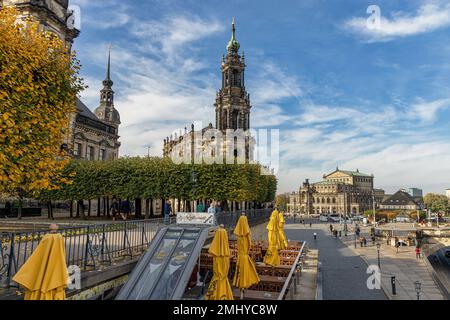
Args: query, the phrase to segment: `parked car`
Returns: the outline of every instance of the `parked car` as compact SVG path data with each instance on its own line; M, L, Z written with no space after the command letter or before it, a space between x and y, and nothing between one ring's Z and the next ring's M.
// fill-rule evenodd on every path
M319 220L319 221L324 222L328 222L328 216L324 215L320 215Z
M339 220L340 224L342 224L346 223L351 224L352 222L352 218L351 220L348 216L347 218L340 218L340 222Z
M411 219L407 216L398 216L395 218L395 222L411 222Z
M340 220L340 219L339 215L335 214L332 214L328 216L329 220L333 221L334 222L339 222Z

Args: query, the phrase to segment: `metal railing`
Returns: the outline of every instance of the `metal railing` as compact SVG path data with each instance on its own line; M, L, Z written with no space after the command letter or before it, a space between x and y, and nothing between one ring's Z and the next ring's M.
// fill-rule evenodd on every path
M111 264L113 260L126 257L132 258L141 254L147 247L149 243L162 225L159 221L147 220L142 220L138 221L129 221L62 228L56 231L64 237L66 257L66 262L68 266L74 265L78 266L81 270L97 269L99 265ZM43 237L50 232L48 230L41 231L19 232L0 233L0 286L10 286L12 278L33 252Z
M217 215L217 224L223 224L226 229L232 229L235 227L238 220L242 213L245 212L250 226L254 226L258 224L263 222L268 221L271 213L271 209L252 209L248 210L243 210L231 212L222 212Z
M64 237L66 257L67 266L77 265L81 270L97 270L99 266L110 265L114 260L137 257L143 253L159 229L165 225L175 223L177 217L173 216L167 220L163 218L156 218L148 220L124 221L112 223L96 224L60 228L57 232ZM31 255L43 237L48 234L49 230L14 232L6 232L0 233L0 287L8 287L15 284L11 280L15 274ZM251 226L268 220L271 211L267 209L254 209L245 211ZM218 224L224 224L227 229L233 229L242 211L217 213Z

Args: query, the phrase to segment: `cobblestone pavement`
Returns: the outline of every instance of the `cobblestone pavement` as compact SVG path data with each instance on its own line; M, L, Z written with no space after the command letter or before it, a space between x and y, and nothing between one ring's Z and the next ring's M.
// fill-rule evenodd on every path
M332 238L326 230L326 225L314 223L310 228L308 223L305 225L288 223L285 227L286 236L290 240L304 240L308 242L310 248L319 250L319 261L321 262L322 276L322 291L324 300L383 300L387 298L383 291L379 289L369 290L367 287L367 280L370 275L366 273L367 265L362 259L339 240ZM315 231L318 235L315 241L313 235Z

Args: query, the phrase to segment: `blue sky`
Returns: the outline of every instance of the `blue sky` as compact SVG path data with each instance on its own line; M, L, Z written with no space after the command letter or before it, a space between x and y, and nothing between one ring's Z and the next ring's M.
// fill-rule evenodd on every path
M112 43L112 74L116 96L115 104L121 115L122 124L120 128L122 155L145 155L149 144L153 155L162 155L162 139L176 129L198 120L206 124L214 120L214 96L220 85L220 60L230 36L231 16L236 18L237 37L246 56L246 84L253 105L251 119L254 128L280 128L280 149L279 192L295 190L306 177L316 181L336 167L375 174L375 185L391 192L401 187L421 187L426 192L443 192L450 184L450 3L445 0L422 1L414 0L334 0L260 1L170 0L72 0L71 4L81 7L81 33L73 45L83 66L82 74L89 88L82 93L82 98L93 110L98 104L101 81L104 77L108 44ZM381 11L381 21L377 28L368 28L366 21L370 15L366 11L369 5L378 5Z

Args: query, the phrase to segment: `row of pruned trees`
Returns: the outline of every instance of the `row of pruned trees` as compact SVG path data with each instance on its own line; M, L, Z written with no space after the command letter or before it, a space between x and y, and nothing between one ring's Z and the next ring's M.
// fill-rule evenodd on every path
M112 161L96 161L74 160L65 168L62 175L72 182L68 184L61 184L59 188L54 190L47 190L40 193L39 198L49 202L59 200L76 201L89 200L88 213L91 207L90 199L97 199L97 214L109 214L110 198L135 200L135 209L137 217L142 214L141 201L145 198L145 208L144 213L146 217L153 215L153 200L176 199L177 206L182 206L186 210L193 210L191 201L202 200L215 200L227 204L228 209L235 209L238 203L242 208L256 207L261 204L274 201L278 180L272 175L261 175L261 165L253 164L237 165L214 164L210 165L202 164L174 164L170 159L154 157L134 157L132 158L122 158ZM84 207L80 215L84 218Z

